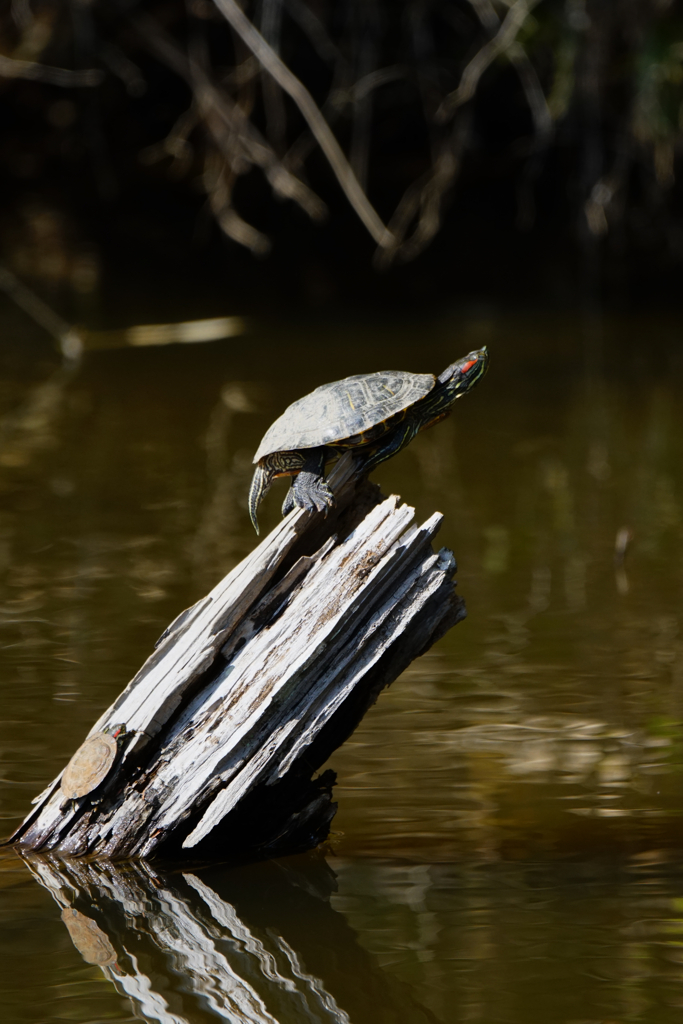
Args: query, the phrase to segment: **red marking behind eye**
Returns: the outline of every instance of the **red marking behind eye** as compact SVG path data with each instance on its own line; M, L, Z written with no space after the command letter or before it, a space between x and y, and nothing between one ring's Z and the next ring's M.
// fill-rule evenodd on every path
M477 360L475 359L467 362L461 365L460 369L463 373L467 372L470 368L476 364Z

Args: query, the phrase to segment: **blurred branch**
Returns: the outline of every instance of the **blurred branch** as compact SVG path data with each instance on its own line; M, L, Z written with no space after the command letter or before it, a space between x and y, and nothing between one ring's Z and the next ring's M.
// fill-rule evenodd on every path
M537 135L541 138L548 137L552 130L552 116L538 76L534 67L522 45L516 39L507 46L507 56L517 71L531 111ZM469 0L483 26L490 36L495 36L500 28L500 20L491 0Z
M518 207L517 226L524 230L531 228L535 218L535 206L533 190L533 184L540 172L542 165L541 155L548 145L553 133L553 118L543 89L535 69L525 50L518 40L514 39L503 51L516 71L529 106L534 124L535 137L533 149L518 183L517 191ZM501 29L500 20L491 0L469 0L486 32L495 38Z
M429 243L438 231L441 223L441 209L444 196L453 184L460 167L460 159L465 140L466 129L462 125L453 139L446 143L428 172L408 187L400 201L388 225L395 239L392 247L377 251L374 262L377 269L386 269L399 255L405 262L416 257ZM411 237L404 241L405 235L416 216L419 220Z
M34 80L29 116L22 87L3 90L6 136L0 164L20 193L26 177L47 183L57 160L71 171L88 154L103 196L113 191L113 175L106 158L105 134L125 165L134 146L143 165L171 156L170 176L201 178L213 217L225 233L257 254L267 251L269 239L235 212L232 196L238 179L257 167L276 197L291 198L315 221L324 218L328 208L307 184L307 158L319 148L356 214L379 247L374 262L379 266L420 253L441 227L443 206L482 122L489 142L475 157L480 167L497 158L498 142L514 158L519 227L529 227L534 220L534 184L543 172L559 186L568 220L578 213L591 238L620 223L636 244L651 245L654 223L671 252L680 250L679 230L667 207L683 139L683 37L674 4L649 0L556 0L543 6L542 31L532 31L531 13L541 0L340 0L335 4L302 0L188 0L187 18L173 0L157 0L154 18L139 12L139 0L128 0L116 9L86 0L12 0L0 21L6 40L16 40L11 57L0 55L0 77ZM135 64L138 43L186 84L191 94L189 109L184 89L172 85L159 105L155 84L145 99L147 63ZM105 90L106 119L99 114L100 93L91 91L79 104L55 98L52 86L93 88L112 72L126 87ZM367 177L382 196L402 196L386 225L368 198ZM555 126L563 122L562 145L575 156L545 165ZM579 163L584 167L576 189L562 189L562 179ZM626 204L640 204L647 213L628 222ZM478 103L465 106L478 91L485 72L487 86ZM460 59L464 69L454 90L453 66ZM628 169L638 159L643 173L636 181ZM517 103L522 91L534 124L531 134L526 106ZM40 64L46 54L51 61L80 70ZM402 83L376 97L375 90L395 82ZM514 68L519 86L504 69Z
M30 26L34 19L30 6L30 0L11 0L11 17L13 22L20 30L24 30Z
M140 324L122 329L88 330L84 332L84 343L87 350L101 350L128 347L152 347L174 344L191 344L211 342L241 335L247 329L245 320L237 315L162 324Z
M390 233L369 201L340 146L308 90L269 45L242 11L234 0L214 0L216 6L254 54L265 69L296 104L325 155L339 183L357 214L377 244L382 248L391 245Z
M490 36L494 37L500 26L500 20L491 0L467 0L474 9L481 23Z
M323 115L332 122L351 104L371 91L385 84L408 77L409 69L398 64L376 71L362 77L352 86L334 85L322 110ZM291 146L284 158L285 165L293 171L301 167L315 145L315 138L310 130L306 129ZM338 65L348 78L349 69L342 58Z
M239 105L216 87L199 63L188 56L151 16L139 15L134 20L142 38L155 55L185 80L192 90L197 110L219 150L225 158L233 175L241 174L252 165L260 166L276 195L295 200L315 221L325 216L327 207L304 183L289 171L277 157L272 148L254 126ZM225 167L219 172L214 155L208 157L204 178L212 208L223 230L236 241L247 246L257 253L265 253L269 244L266 238L240 218L230 206L230 187Z
M547 138L553 131L553 119L542 87L535 69L521 45L516 40L508 47L508 56L517 71L521 83L532 115L536 132L540 139Z
M373 98L372 88L358 91L352 89L353 109L352 134L349 150L349 160L355 174L363 189L367 190L367 183L373 112ZM376 71L377 49L377 19L374 15L374 7L370 4L361 5L362 19L360 30L361 41L356 54L356 67L355 74L366 80Z
M37 295L23 283L6 267L0 266L0 288L40 326L48 332L58 342L62 355L69 360L78 358L82 352L83 344L81 337L77 330L54 311Z
M494 38L484 45L467 65L462 75L459 86L445 98L437 112L437 120L445 121L454 114L455 110L473 97L481 76L497 57L512 45L528 16L540 0L516 0L506 16Z
M313 11L301 0L285 0L287 9L290 16L299 26L307 36L321 58L328 63L335 64L340 61L345 63L345 58L328 33L323 23Z
M266 255L270 249L270 242L267 237L239 216L232 205L232 188L234 177L230 175L222 158L217 151L210 148L206 155L203 181L211 209L219 225L226 234L238 243L250 249L254 255Z
M119 47L111 43L105 43L100 50L100 57L112 73L122 81L129 96L134 98L141 97L146 91L146 82L140 70L123 52Z
M286 110L282 91L271 75L265 73L261 64L263 102L266 115L266 133L276 152L283 152L286 146ZM264 39L277 53L281 33L282 11L282 0L261 0L261 31Z
M104 74L100 69L72 70L44 65L36 62L21 60L0 55L0 77L11 78L19 78L38 81L48 84L63 87L94 87L100 85L104 78Z
M402 65L393 65L388 67L378 69L361 77L349 91L349 99L356 102L364 98L376 89L386 84L403 79L409 76L409 69Z
M201 121L194 101L189 108L181 114L164 140L148 147L139 154L140 161L144 164L152 164L163 159L168 155L173 159L174 175L179 178L189 169L193 158L193 148L189 141L189 136Z

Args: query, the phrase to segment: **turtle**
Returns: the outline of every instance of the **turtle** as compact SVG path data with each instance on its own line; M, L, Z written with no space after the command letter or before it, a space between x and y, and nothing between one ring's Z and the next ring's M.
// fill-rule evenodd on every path
M88 737L74 754L64 770L60 784L62 792L66 800L74 800L90 794L104 781L113 766L118 750L118 738L126 732L124 725L116 725Z
M273 479L279 476L295 476L282 507L283 517L296 506L310 511L326 512L334 506L334 497L325 479L325 465L347 449L352 449L367 473L405 447L419 432L446 417L457 399L469 391L485 374L490 360L485 346L450 364L439 376L399 371L386 371L352 376L322 386L290 405L266 432L254 456L255 469L249 493L248 504L251 521L258 535L257 509Z

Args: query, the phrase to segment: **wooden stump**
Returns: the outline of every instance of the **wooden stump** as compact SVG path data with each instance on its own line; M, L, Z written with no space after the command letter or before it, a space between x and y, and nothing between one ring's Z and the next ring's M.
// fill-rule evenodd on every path
M51 849L72 856L88 854L114 858L161 856L264 856L312 847L326 838L336 807L332 802L333 771L313 780L312 775L353 730L382 688L466 614L463 601L455 594L455 559L445 548L435 554L430 544L443 518L438 512L419 527L413 524L414 510L394 496L384 499L375 486L360 480L349 454L329 474L338 507L327 519L295 509L203 599L178 617L162 635L152 656L88 735L125 725L114 766L98 788L80 799L66 800L58 776L35 802L35 806L11 840L30 850Z

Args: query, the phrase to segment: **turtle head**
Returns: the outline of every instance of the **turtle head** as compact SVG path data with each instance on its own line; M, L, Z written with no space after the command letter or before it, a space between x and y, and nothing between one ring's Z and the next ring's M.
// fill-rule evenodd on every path
M103 729L103 732L117 740L125 736L127 731L125 723L116 723L108 726Z
M448 367L437 378L439 384L444 385L453 401L468 392L487 372L489 360L488 350L485 346L478 350L474 350Z

